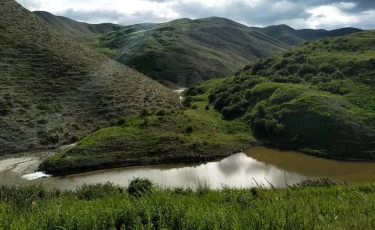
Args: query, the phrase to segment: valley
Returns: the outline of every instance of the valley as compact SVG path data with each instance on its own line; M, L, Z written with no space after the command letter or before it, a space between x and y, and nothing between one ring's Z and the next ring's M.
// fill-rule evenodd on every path
M294 21L277 19L280 25L266 24L266 15L262 15L264 23L237 22L226 18L209 16L177 19L168 11L168 20L163 20L155 12L141 11L150 17L150 24L136 18L144 15L131 9L135 3L110 1L94 11L96 2L85 3L77 1L64 11L65 1L51 2L0 0L0 229L375 229L375 199L375 31L335 25L323 27L332 29L295 29L282 23ZM363 8L363 3L339 3L303 11L306 25L317 18L330 21L314 11L335 8L338 12L345 7L345 16ZM61 10L62 15L73 15L77 18L94 17L94 22L100 22L110 14L112 23L91 24L42 11L50 7ZM177 10L177 1L145 1L141 3L143 11L147 4L159 6L158 10ZM284 16L274 12L275 7L288 9L291 3L281 2L283 6L269 2L271 11L278 17ZM124 13L121 8L108 11L115 4L124 4L130 12ZM239 1L235 2L239 13L248 8ZM292 25L302 25L299 17ZM216 3L209 8L215 9L222 3Z

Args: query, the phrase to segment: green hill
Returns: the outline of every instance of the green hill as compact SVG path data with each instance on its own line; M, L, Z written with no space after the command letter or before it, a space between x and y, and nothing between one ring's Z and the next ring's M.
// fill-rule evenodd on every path
M296 30L286 25L272 26L264 28L249 27L224 18L214 17L194 20L186 19L180 19L165 23L157 24L140 24L123 27L111 24L92 25L53 15L46 12L34 12L53 26L70 36L85 43L85 44L123 64L127 65L168 86L190 86L202 81L215 77L224 77L241 68L249 63L268 56L296 45L326 37L340 36L360 31L354 28L345 28L331 31L306 29L302 30Z
M112 58L119 62L129 66L159 81L167 81L175 83L181 86L193 85L198 82L209 79L213 77L223 77L251 62L289 48L289 46L256 30L230 20L221 18L206 18L196 20L182 19L160 24L144 24L129 26L123 28L115 32L111 32L100 38L101 43L106 47L116 51L116 54Z
M296 30L286 25L274 25L276 26L271 26L263 28L257 28L262 32L285 43L293 46L302 44L308 41L314 41L322 38L329 37L335 37L342 36L362 31L362 30L355 28L343 28L329 31L321 29L316 30L312 29L306 29Z
M33 13L44 19L48 23L65 34L77 40L82 41L87 41L92 39L94 35L99 34L105 33L118 30L122 28L122 26L114 24L109 23L95 24L91 24L80 22L64 17L60 16L56 16L48 12L42 11L35 11Z
M312 154L325 157L355 160L362 159L375 160L375 96L374 92L375 82L375 31L369 31L352 34L344 37L326 38L262 60L237 72L235 77L230 77L219 86L215 88L209 99L216 109L221 112L226 119L232 119L239 118L248 123L256 137L271 145L296 149ZM189 90L189 95L195 95L204 91L201 86Z
M0 4L0 128L0 155L20 151L30 150L40 148L49 148L61 144L73 142L100 127L108 125L113 120L126 115L137 113L145 107L153 108L168 107L179 104L179 100L173 92L135 71L109 59L65 36L50 26L40 18L23 8L13 0L2 0Z

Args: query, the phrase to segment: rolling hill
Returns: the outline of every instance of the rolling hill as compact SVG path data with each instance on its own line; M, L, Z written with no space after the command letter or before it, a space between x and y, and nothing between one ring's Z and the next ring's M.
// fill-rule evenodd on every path
M171 107L179 104L179 99L173 92L136 71L109 59L65 36L49 25L43 20L22 7L13 0L1 0L0 5L0 129L0 155L35 149L44 149L73 142L102 126L106 126L115 121L120 117L137 113L146 107L151 108Z
M350 160L375 160L375 96L374 92L375 82L375 31L367 31L336 38L325 38L261 60L243 69L211 89L209 97L210 102L227 120L240 119L246 122L250 126L255 137L270 145L295 149L318 156ZM187 94L199 101L199 95L207 91L205 83L189 89Z
M362 31L362 30L355 28L343 28L329 31L321 29L316 30L312 29L305 29L297 30L293 28L286 25L274 25L276 26L271 26L263 28L255 28L262 32L287 44L294 46L302 44L309 41L314 41L322 38L329 37L335 37L342 36Z
M165 23L157 24L140 24L122 27L111 24L92 25L75 21L64 17L55 16L46 12L34 12L39 16L58 29L78 40L86 39L85 44L123 64L127 65L171 87L188 86L215 77L224 77L243 67L247 64L297 45L322 38L340 36L361 31L354 28L345 28L331 31L306 29L302 30L296 30L286 25L272 26L264 28L249 27L224 18L214 17L194 20L186 19L180 19Z
M116 54L112 58L117 61L133 68L159 81L167 81L172 82L181 86L188 86L215 77L223 77L242 67L246 64L275 53L289 48L289 46L258 31L243 25L227 19L213 17L209 18L193 20L187 19L180 19L166 23L158 24L144 24L129 26L123 28L115 32L111 32L100 38L101 43L106 47L116 51Z
M48 12L42 11L34 11L33 13L37 15L42 18L51 25L65 34L77 40L82 41L87 41L92 39L95 35L109 32L118 30L122 28L122 26L114 24L109 23L95 24L91 24L80 22L64 17L60 16L56 16Z

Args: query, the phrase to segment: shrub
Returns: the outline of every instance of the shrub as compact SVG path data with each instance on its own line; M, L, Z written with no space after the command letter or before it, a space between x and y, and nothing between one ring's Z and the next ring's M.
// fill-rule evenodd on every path
M193 132L193 127L190 125L186 127L185 132L189 134Z
M305 75L310 74L316 75L319 72L315 69L316 68L308 64L304 64L304 66L303 64L299 70L298 69L298 74L300 77L304 77Z
M191 96L187 96L183 101L183 103L182 103L185 107L190 108L192 104L193 98Z
M311 79L315 76L312 74L308 74L304 76L305 81L311 81Z
M343 79L344 78L344 74L340 71L338 70L336 71L331 74L331 75L333 79Z
M242 101L238 103L230 106L228 107L223 108L221 112L224 118L227 119L233 119L241 116L246 112L245 108L246 106L246 102L244 101Z
M122 126L126 124L126 120L125 119L122 119L118 120L117 124L118 126Z
M159 110L156 112L157 117L158 116L165 116L166 115L166 111L163 109Z
M191 107L193 109L197 109L199 107L195 104Z
M81 200L91 200L100 198L107 197L111 195L117 194L122 192L122 189L108 182L109 183L104 184L90 185L84 185L77 190L76 193L76 197Z
M147 116L151 113L150 112L147 108L144 108L141 113L140 116L143 117Z
M127 189L128 193L134 196L138 196L139 197L144 195L145 194L150 194L152 191L153 184L152 183L149 179L143 178L134 178L130 183Z
M210 108L209 104L208 106L207 104L205 107L205 110L209 110Z
M333 65L329 64L324 64L320 66L318 70L320 71L318 72L322 72L328 74L333 74L331 73L335 72L336 68Z

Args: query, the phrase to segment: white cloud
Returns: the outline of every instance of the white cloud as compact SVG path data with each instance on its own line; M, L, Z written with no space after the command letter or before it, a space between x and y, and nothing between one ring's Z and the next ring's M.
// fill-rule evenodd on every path
M44 10L59 15L70 17L75 20L84 21L92 23L107 22L117 23L126 25L130 24L148 22L163 22L183 17L196 18L200 18L213 16L224 17L240 22L247 25L254 25L265 26L279 24L287 24L296 28L321 28L332 29L347 26L354 26L362 28L375 28L375 22L370 18L374 18L375 2L366 0L52 0L16 0L30 10Z
M308 27L314 28L329 27L330 25L334 25L347 26L355 24L359 23L358 22L358 17L353 15L348 14L343 12L338 8L334 6L320 6L306 11L312 15L306 20L306 24L310 26Z

